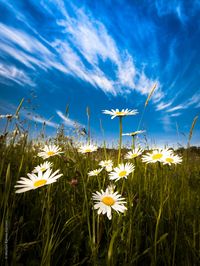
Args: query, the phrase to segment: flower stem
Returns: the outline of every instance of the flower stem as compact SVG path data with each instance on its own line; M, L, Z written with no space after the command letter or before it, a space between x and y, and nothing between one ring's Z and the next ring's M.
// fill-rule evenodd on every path
M132 136L132 149L135 149L135 136Z
M122 139L122 117L119 117L119 129L120 127L119 134L119 145L118 160L118 165L120 163L121 159L121 153Z

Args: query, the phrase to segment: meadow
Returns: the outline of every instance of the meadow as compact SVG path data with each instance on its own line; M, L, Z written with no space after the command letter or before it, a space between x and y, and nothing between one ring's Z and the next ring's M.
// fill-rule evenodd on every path
M66 136L61 129L54 138L29 139L28 131L24 134L15 131L10 139L5 132L1 135L0 152L0 182L1 206L0 249L1 265L74 265L168 265L172 266L189 265L200 265L200 149L196 147L176 150L151 150L147 147L142 150L138 150L137 142L133 143L133 147L125 148L122 144L122 123L121 114L117 113L115 120L119 118L120 132L118 149L108 148L105 142L101 147L96 147L88 138L85 146L77 141L77 138ZM22 188L18 181L27 182L20 177L27 177L27 173L33 173L34 168L46 162L50 162L52 171L61 174L52 184L42 183L38 176L34 186L29 190L21 192L16 190ZM160 153L179 160L176 164L171 160L165 161L160 160ZM58 149L54 154L49 150L45 150L54 144ZM110 160L110 168L99 163L106 160ZM127 153L133 149L136 154L127 159ZM149 153L151 160L156 159L156 161L145 162L145 156ZM42 152L48 154L47 158L42 157ZM40 170L41 175L49 170ZM99 205L94 208L99 198ZM121 164L123 169L116 168ZM114 207L118 201L119 206ZM20 187L15 187L17 183ZM93 172L96 169L100 171Z

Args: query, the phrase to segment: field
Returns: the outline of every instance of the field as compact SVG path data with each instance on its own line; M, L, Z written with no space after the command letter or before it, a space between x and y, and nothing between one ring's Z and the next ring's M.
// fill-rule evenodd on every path
M32 140L28 139L28 134L16 134L8 141L6 136L1 136L0 154L1 160L0 166L1 186L1 216L0 239L1 265L92 265L186 265L200 265L200 149L196 147L173 151L183 161L179 164L164 164L160 162L146 164L141 157L148 152L145 148L141 155L129 160L124 157L130 149L125 148L120 144L119 149L108 149L105 145L92 152L83 152L79 150L81 143L76 143L75 139L65 136L61 130L55 138L49 139ZM57 179L55 183L22 193L15 193L17 188L15 186L21 177L27 177L27 173L31 173L35 167L46 161L37 155L44 147L54 143L62 153L48 158L49 162L53 163L53 171L59 169L62 176ZM111 194L116 190L124 199L124 205L127 209L118 213L112 208L112 216L109 220L106 213L98 215L97 211L94 207L94 192L104 190L111 184L115 186L109 189ZM88 175L89 172L95 169L99 169L99 161L111 159L115 168L120 163L130 162L135 168L131 173L117 181L108 179L110 174L105 168L96 176Z

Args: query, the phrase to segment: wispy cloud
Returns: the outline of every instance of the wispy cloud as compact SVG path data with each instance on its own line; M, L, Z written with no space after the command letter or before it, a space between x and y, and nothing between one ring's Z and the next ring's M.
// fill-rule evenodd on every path
M187 100L180 104L165 111L169 113L179 110L182 110L187 109L192 106L196 108L200 107L200 91L198 90L194 95Z
M144 72L140 72L135 65L133 58L127 50L120 49L113 38L102 23L93 18L91 14L87 15L80 9L73 9L77 17L72 17L69 15L62 2L58 1L64 17L62 20L57 20L57 24L63 28L63 30L71 44L70 59L76 58L76 60L68 62L76 62L76 67L77 69L76 74L93 84L95 84L107 93L111 93L115 95L121 93L125 94L133 90L135 90L143 95L148 94L151 86L155 81L148 78ZM106 74L100 67L100 60L104 62L108 60L112 63L115 75L114 77L108 76ZM85 67L81 58L84 58L89 65L89 70ZM81 55L77 61L77 55L72 46L76 48ZM162 93L159 93L158 99L162 98ZM154 96L155 99L158 90Z
M35 112L30 112L24 109L20 109L20 110L19 114L20 118L24 118L34 122L36 122L40 124L44 124L47 126L54 128L58 128L59 126L59 124L55 122L51 121L51 118L49 119L42 116ZM16 111L18 106L7 101L0 100L0 107L1 111L6 112L4 113L9 113L14 114Z
M0 33L1 37L5 43L9 44L11 43L19 46L26 51L34 54L35 53L42 56L47 55L51 55L50 51L39 41L35 38L22 31L12 27L9 27L1 23L0 24Z
M67 69L61 64L56 56L55 51L50 51L51 47L50 44L47 48L47 44L43 45L42 42L35 37L21 30L11 27L7 26L0 22L0 38L1 36L0 51L2 52L2 56L5 60L9 56L14 59L26 66L26 67L36 71L38 67L46 71L49 69L54 68L63 72L67 74Z
M167 110L166 112L173 112L179 110L186 109L187 107L181 104L179 105L178 105L174 107Z
M164 130L167 132L171 131L172 129L171 121L170 116L166 114L167 115L162 116L161 121L163 125Z
M67 42L63 43L62 41L58 40L56 42L52 43L53 46L59 54L62 63L68 73L69 74L78 78L86 81L93 85L94 87L98 87L102 89L105 93L111 93L115 95L116 94L112 81L107 78L105 74L97 67L93 67L93 69L87 69L83 62L81 58Z
M187 105L188 106L194 105L196 109L197 108L200 107L200 90L199 90L190 98L189 99Z
M167 103L161 102L156 106L156 110L158 111L168 108L166 107L170 107L172 105L173 101L171 101Z
M125 95L134 90L143 95L147 95L155 81L150 78L146 75L144 70L140 71L135 65L133 57L129 51L119 46L114 38L108 31L104 24L93 17L91 13L87 13L81 9L74 7L70 7L74 11L69 13L64 1L56 0L47 5L42 2L40 3L45 10L52 18L60 34L51 35L51 41L45 38L26 22L26 17L17 10L15 12L20 21L24 21L25 25L31 29L29 33L0 23L0 36L2 40L0 46L0 50L4 56L4 60L8 56L13 58L27 67L34 73L37 71L37 68L47 71L53 68L58 70L65 74L70 75L83 80L89 83L94 87L99 88L107 94L115 95L120 94ZM111 63L113 75L108 74L105 68L101 66L101 63L105 64L109 61ZM161 88L154 93L153 99L155 102L160 100L163 96ZM55 16L55 9L60 16ZM12 4L8 4L10 9ZM39 4L38 9L42 8Z
M171 1L166 2L161 0L156 0L155 2L156 10L157 8L157 13L159 16L163 16L169 14L175 14L182 24L183 24L187 21L187 17L184 11L183 4L183 2L181 0Z
M25 118L31 121L38 123L43 124L50 127L54 128L58 128L59 126L59 124L52 121L50 120L53 118L48 119L42 116L35 112L28 112L25 110L21 109L20 112L20 117Z
M48 119L40 117L40 116L32 114L33 115L26 115L25 117L30 120L38 123L44 124L50 127L57 128L58 128L59 124L56 123L48 120Z
M36 85L23 70L17 69L15 66L2 64L0 62L0 82L4 83L5 81L5 80L9 79L9 80L14 82L22 86L27 85L32 86L32 87L36 86Z
M181 115L183 113L178 112L180 113L176 113L169 115L172 117L177 117Z
M73 128L77 126L81 127L85 127L83 125L77 122L76 121L69 118L64 115L61 111L57 110L56 112L57 114L62 120L67 127L69 127Z

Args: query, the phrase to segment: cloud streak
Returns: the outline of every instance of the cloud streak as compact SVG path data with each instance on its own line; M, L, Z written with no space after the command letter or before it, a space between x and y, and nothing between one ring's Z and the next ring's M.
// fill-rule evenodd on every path
M33 114L30 116L31 115L26 115L25 117L30 120L41 124L44 124L50 127L57 128L58 128L59 124L56 123L48 120L49 119L43 118L41 117Z
M24 71L16 68L15 66L2 64L0 62L0 82L4 83L7 79L16 83L21 86L25 86L26 85L30 86L35 87L36 85L28 76Z
M67 127L74 128L78 126L79 127L84 127L83 125L77 122L76 121L69 118L64 115L61 111L57 110L56 112L58 116L62 119L62 121Z
M118 46L115 40L108 31L103 23L95 19L91 13L87 13L81 9L74 7L69 7L74 11L69 14L68 10L64 2L56 0L48 5L41 3L46 12L54 19L52 23L57 26L60 35L59 39L56 33L51 36L51 41L40 34L33 28L29 33L4 24L0 22L0 36L2 40L0 44L0 49L5 60L12 58L24 65L30 71L30 75L37 72L38 68L44 71L55 69L63 73L85 81L94 87L99 88L106 94L110 94L115 96L120 94L124 95L128 94L134 90L140 94L147 95L155 81L150 79L144 72L139 70L134 63L134 59L128 50ZM161 88L154 93L153 99L155 102L160 100L163 96ZM114 75L108 74L103 66L100 66L110 62ZM27 27L26 17L15 10L20 21L24 18ZM54 15L54 9L60 14L59 18ZM41 9L41 5L37 5L38 10Z
M195 108L199 108L200 106L200 91L197 91L194 95L187 100L180 104L165 111L169 113L179 110L182 110L187 109L192 106Z
M87 15L80 9L74 9L76 16L72 18L60 1L56 3L60 6L64 19L57 21L58 26L63 27L63 31L67 36L66 42L69 39L71 44L82 55L77 58L75 50L71 48L69 55L72 57L68 59L76 59L67 61L71 62L75 62L78 75L97 87L101 88L104 92L113 94L113 95L129 93L133 90L135 90L143 95L148 95L150 89L155 82L147 77L144 72L140 72L135 66L133 58L127 50L121 50L117 45L115 41L102 23L94 19L91 14ZM100 67L100 62L106 63L108 61L112 62L115 76L114 77L108 76L106 74ZM89 72L87 69L83 63L84 62L79 60L82 58L89 64ZM163 94L159 93L159 98L161 98ZM154 96L155 99L158 90Z

